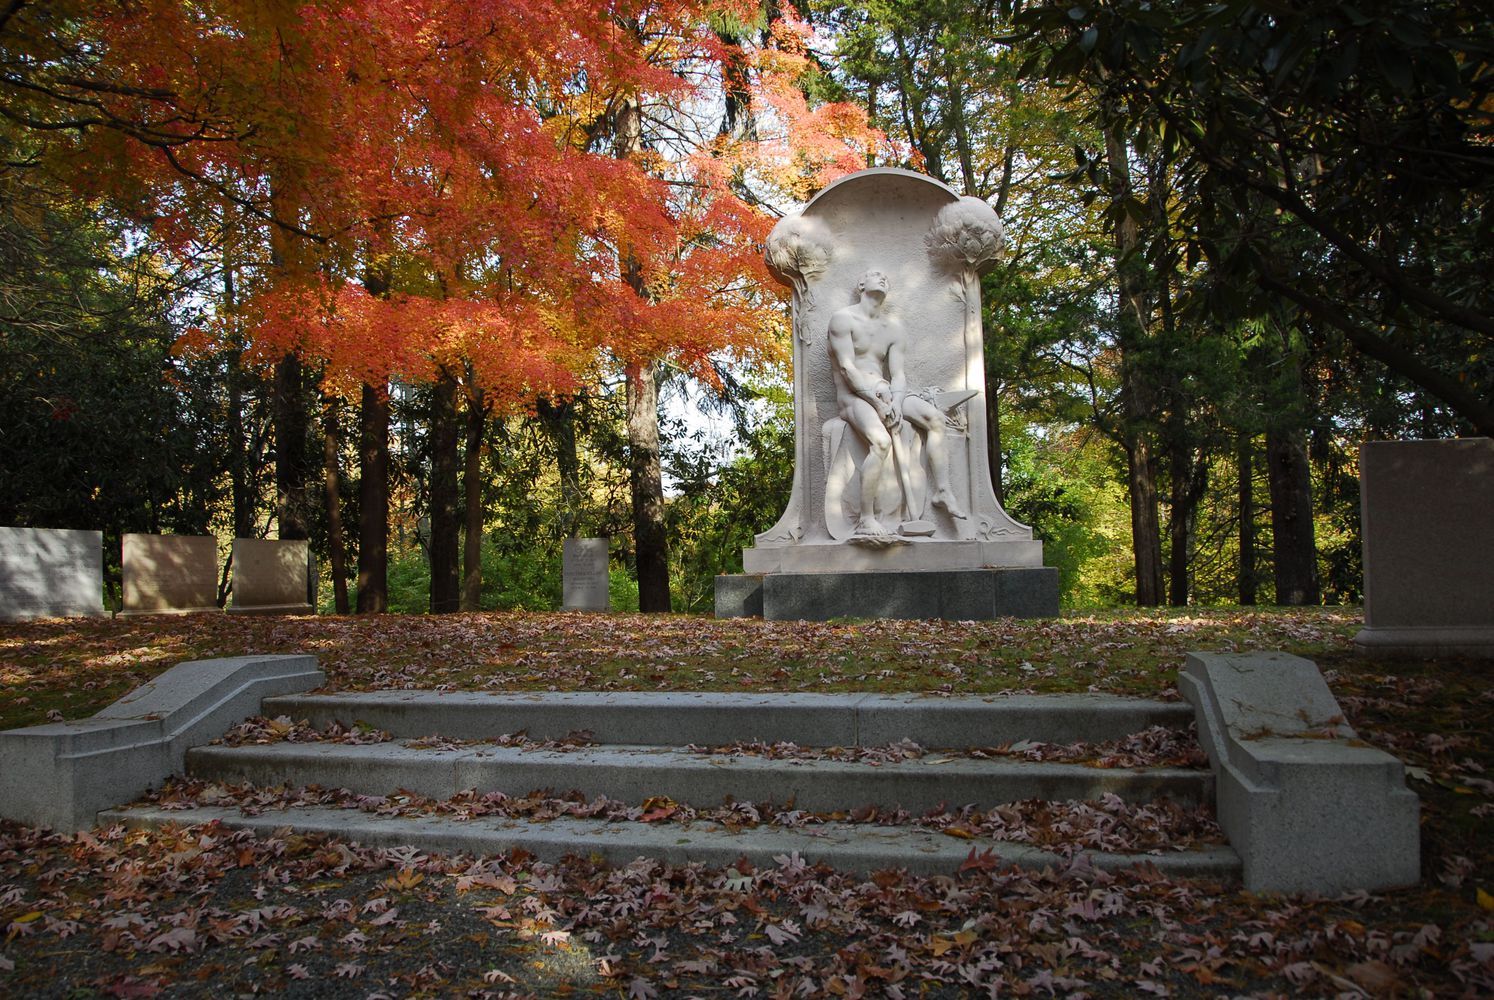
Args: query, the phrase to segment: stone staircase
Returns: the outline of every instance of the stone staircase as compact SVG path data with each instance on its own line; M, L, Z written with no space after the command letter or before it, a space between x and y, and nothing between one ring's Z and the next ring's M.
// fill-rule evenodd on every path
M187 777L218 785L336 789L371 798L406 793L441 801L468 791L523 797L536 790L637 804L666 802L708 809L727 803L776 803L831 819L795 825L621 821L563 816L538 823L506 815L464 816L459 809L421 815L391 815L338 803L243 810L236 805L148 803L100 812L99 821L144 825L219 821L228 827L329 833L380 846L413 845L426 852L487 854L521 848L549 861L568 853L596 854L617 865L642 855L726 865L745 855L756 864L796 852L807 861L860 872L896 867L920 873L952 873L973 857L1026 866L1068 865L1065 855L1022 843L920 827L849 821L869 805L913 814L970 804L982 810L1029 800L1110 800L1142 805L1163 798L1185 807L1213 802L1214 778L1206 768L1107 767L968 753L1027 740L1058 744L1115 740L1157 726L1185 730L1194 718L1189 705L1097 696L940 697L905 695L622 693L527 694L389 691L346 695L284 695L264 698L262 715L390 734L384 742L279 742L197 746L186 752ZM1240 857L1225 844L1141 854L1095 852L1074 844L1097 867L1114 869L1145 861L1172 875L1239 880ZM757 755L719 751L744 744L844 749L837 755ZM911 746L923 748L908 756L846 753L845 749Z

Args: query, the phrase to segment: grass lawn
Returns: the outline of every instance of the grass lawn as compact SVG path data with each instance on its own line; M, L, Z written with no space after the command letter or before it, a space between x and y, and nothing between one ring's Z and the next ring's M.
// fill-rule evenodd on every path
M1316 660L1361 736L1404 758L1423 804L1423 883L1409 890L1335 900L1260 898L1219 885L1172 883L1144 870L1112 878L1086 869L1030 874L978 861L956 877L923 880L892 872L862 880L786 859L772 871L716 870L648 864L607 871L580 857L552 867L524 857L476 860L425 857L289 835L259 841L216 828L61 837L0 825L0 994L22 996L188 996L281 991L291 995L964 996L999 991L1017 995L1488 995L1494 984L1494 671L1488 663L1357 660L1351 650L1357 609L1072 613L1054 621L769 623L681 616L514 614L348 618L163 617L0 624L0 729L86 716L181 660L252 653L309 652L319 656L331 691L406 687L485 690L920 691L943 693L1099 691L1170 698L1186 650L1280 649Z

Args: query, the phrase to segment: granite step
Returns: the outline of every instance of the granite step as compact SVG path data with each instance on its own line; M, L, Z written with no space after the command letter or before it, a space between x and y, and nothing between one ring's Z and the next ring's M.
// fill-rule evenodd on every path
M568 818L532 823L487 816L459 822L450 817L390 817L331 807L296 806L248 817L235 808L199 807L188 811L144 807L102 811L99 822L144 828L217 822L230 829L246 829L267 836L288 827L302 833L318 833L349 839L367 846L414 847L426 853L489 855L521 849L552 863L571 853L598 857L612 865L624 865L643 855L675 863L697 862L717 866L728 866L745 856L757 867L772 867L778 858L797 854L808 864L824 863L841 870L862 874L885 869L904 869L916 875L955 874L973 852L998 866L1067 869L1076 860L1025 844L987 840L970 841L919 828L833 823L806 830L764 826L732 831L718 824L698 822L687 827L671 824L619 823ZM1084 851L1078 863L1113 872L1139 864L1153 865L1167 877L1240 881L1240 858L1231 847L1220 845L1196 850L1127 854Z
M873 747L908 739L927 748L986 747L1024 739L1058 743L1089 742L1118 739L1154 726L1183 730L1193 721L1192 707L1181 701L1167 702L1102 695L941 696L924 694L774 694L650 692L559 693L382 691L315 695L288 695L264 699L263 714L308 721L319 730L336 721L348 727L361 723L403 739L439 735L455 739L489 739L522 731L535 740L559 739L583 730L601 744L683 747L690 744L717 746L740 741L791 742L810 747Z
M187 751L187 769L190 776L222 783L343 788L358 794L379 795L402 789L432 798L445 799L465 790L523 795L540 788L636 803L659 795L700 807L712 807L727 801L790 803L801 809L827 812L870 804L920 813L945 804L956 808L970 803L982 808L1021 800L1096 800L1111 792L1130 804L1166 798L1185 807L1213 800L1213 775L1208 770L1164 767L1118 769L1075 764L929 754L917 759L878 762L769 758L630 746L602 746L563 751L475 744L452 749L415 748L392 742L367 745L315 742L201 747Z
M537 791L638 804L660 796L704 811L728 802L770 803L815 813L848 815L865 806L918 814L969 805L979 809L1028 800L1093 801L1112 795L1134 805L1167 799L1186 809L1213 800L1213 775L1207 769L1166 766L1125 768L969 754L968 750L1023 741L1099 744L1158 726L1181 732L1193 722L1185 704L1094 695L954 697L900 694L537 693L386 691L266 697L261 714L307 721L316 729L370 727L391 733L390 740L372 743L331 739L199 746L186 752L185 774L202 781L265 788L317 787L376 797L404 791L439 801L471 791L521 797ZM144 826L213 821L267 833L284 827L345 837L374 845L412 845L431 852L487 854L521 848L545 859L581 852L621 865L641 855L725 865L745 855L759 865L793 854L855 872L897 867L925 873L954 873L974 849L1007 864L1063 867L1073 862L1064 854L981 836L971 840L916 826L832 822L801 827L725 827L714 822L652 823L566 817L544 821L489 815L466 818L441 811L399 817L305 802L252 815L232 806L172 801L169 808L148 803L100 814L98 820ZM1136 854L1095 853L1074 844L1095 866L1109 869L1150 862L1171 876L1238 879L1239 856L1227 846ZM793 743L805 748L861 748L852 754L766 756L698 750L740 743ZM875 750L905 740L925 748L904 758ZM584 744L539 746L584 732ZM529 738L519 746L491 742L520 732Z

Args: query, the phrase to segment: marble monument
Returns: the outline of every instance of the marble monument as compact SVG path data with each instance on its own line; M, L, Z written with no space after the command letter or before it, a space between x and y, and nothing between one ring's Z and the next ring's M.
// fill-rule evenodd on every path
M981 618L1058 614L1057 572L1042 566L1042 543L998 504L989 474L979 275L994 264L1005 240L1001 222L990 206L923 175L881 167L851 175L822 190L799 214L782 219L769 238L766 254L771 272L792 289L796 451L792 495L781 518L744 551L744 575L717 580L717 615L763 614L766 618L893 617Z

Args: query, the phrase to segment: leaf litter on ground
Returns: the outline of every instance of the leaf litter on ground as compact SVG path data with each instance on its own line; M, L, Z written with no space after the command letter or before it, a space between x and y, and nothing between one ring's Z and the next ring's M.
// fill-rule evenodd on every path
M1131 995L1210 996L1485 996L1494 990L1494 672L1486 662L1356 659L1350 642L1362 619L1355 608L1073 613L1055 621L762 623L679 616L504 614L253 619L222 616L46 621L0 625L0 727L85 717L178 661L265 652L313 652L329 674L326 689L845 691L909 691L931 696L1093 691L1171 699L1185 651L1282 649L1317 661L1360 738L1401 756L1423 805L1423 883L1405 890L1331 898L1260 896L1204 882L1173 882L1144 867L1112 876L1092 871L1081 850L1051 872L1016 872L977 839L961 872L930 880L890 871L863 878L816 868L787 855L774 868L674 866L645 861L611 870L580 857L549 866L521 855L481 859L427 857L283 831L264 839L212 825L147 832L105 829L68 837L0 824L0 995L188 996L280 991L292 996L552 996L560 994L806 996ZM1175 751L1165 745L1069 748L1017 743L966 751L1073 760L1157 760ZM277 810L298 792L201 787L194 801ZM381 740L386 734L352 728L314 733L284 718L239 738ZM598 807L656 815L650 822L702 822L693 805L653 800ZM759 804L737 806L732 822L814 823L818 819ZM396 793L345 808L462 810L462 797L437 805ZM557 815L593 804L539 794L518 808ZM974 817L947 810L929 821L955 831ZM1002 823L1040 828L1056 820L1017 812ZM887 819L868 805L846 822ZM185 794L167 790L163 801L192 806Z

